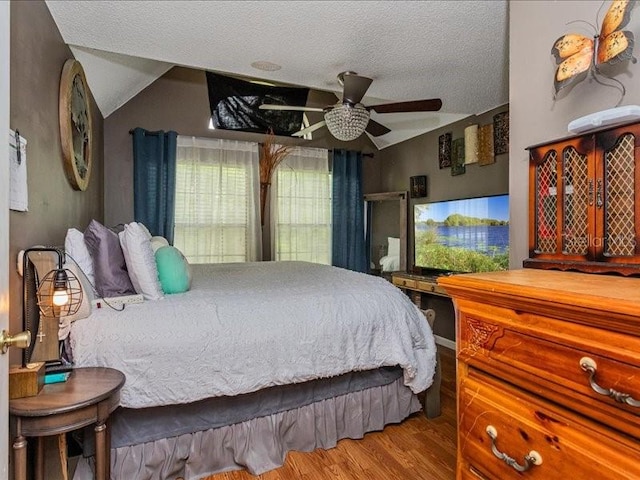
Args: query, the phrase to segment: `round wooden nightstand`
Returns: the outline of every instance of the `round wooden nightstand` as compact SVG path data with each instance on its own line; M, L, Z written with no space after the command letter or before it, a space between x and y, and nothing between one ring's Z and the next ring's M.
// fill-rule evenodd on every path
M96 463L96 480L107 480L110 475L110 446L107 420L111 412L118 407L120 399L120 390L125 382L125 375L117 370L109 368L91 367L73 369L66 382L45 385L37 396L9 400L9 413L15 421L15 439L13 444L14 460L14 474L16 480L26 480L27 472L27 437L38 437L35 470L36 479L44 479L44 454L41 438L45 436L61 434L95 423Z

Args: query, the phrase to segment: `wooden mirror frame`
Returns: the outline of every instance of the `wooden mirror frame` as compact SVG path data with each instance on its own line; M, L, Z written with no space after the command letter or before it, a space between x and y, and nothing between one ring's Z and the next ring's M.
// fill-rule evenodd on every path
M393 201L398 202L398 216L399 220L398 229L398 235L400 239L400 271L406 271L408 266L407 235L408 192L404 191L397 191L395 192L372 193L364 195L364 199L367 203L387 201ZM370 225L366 228L371 229Z
M89 181L92 167L92 151L93 143L91 106L88 88L83 68L78 60L70 59L64 63L61 77L59 99L59 119L64 168L67 178L74 190L86 191Z

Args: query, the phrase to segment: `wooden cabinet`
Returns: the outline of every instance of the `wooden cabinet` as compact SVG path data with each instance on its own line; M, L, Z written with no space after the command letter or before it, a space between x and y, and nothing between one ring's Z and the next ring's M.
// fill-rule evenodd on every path
M529 259L524 262L525 267L546 268L592 272L615 272L627 275L640 273L640 123L627 125L529 147L530 157Z
M526 478L550 480L570 478L640 479L640 317L640 279L538 269L523 269L503 272L458 275L440 278L438 282L452 298L456 311L458 430L457 479L476 478L497 480Z

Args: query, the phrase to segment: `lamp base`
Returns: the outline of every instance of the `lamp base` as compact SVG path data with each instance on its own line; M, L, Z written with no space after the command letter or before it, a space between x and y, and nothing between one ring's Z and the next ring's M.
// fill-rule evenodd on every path
M27 367L17 366L10 366L9 373L9 398L12 399L34 396L38 394L44 385L45 367L45 362L29 363Z

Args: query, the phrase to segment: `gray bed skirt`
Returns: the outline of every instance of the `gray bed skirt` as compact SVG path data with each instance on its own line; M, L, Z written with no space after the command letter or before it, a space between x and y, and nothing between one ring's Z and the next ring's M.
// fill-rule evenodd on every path
M182 478L186 480L197 480L213 474L232 470L245 469L256 475L282 466L289 451L312 451L318 448L328 449L336 446L338 440L346 438L356 439L361 438L368 432L382 430L385 425L399 422L422 408L418 398L403 383L403 379L399 378L388 385L377 386L319 401L300 407L230 425L124 447L111 448L111 480L168 480ZM93 478L93 457L81 457L74 475L74 480L89 480Z

